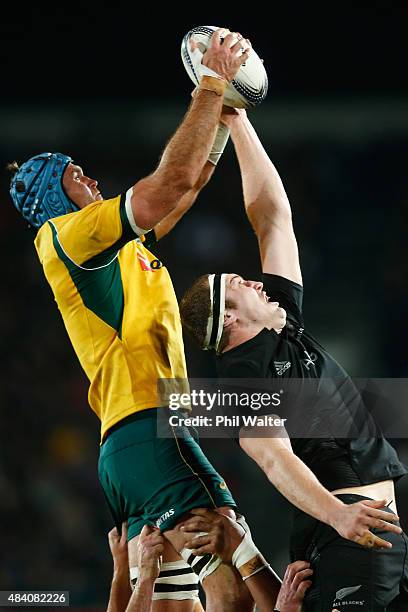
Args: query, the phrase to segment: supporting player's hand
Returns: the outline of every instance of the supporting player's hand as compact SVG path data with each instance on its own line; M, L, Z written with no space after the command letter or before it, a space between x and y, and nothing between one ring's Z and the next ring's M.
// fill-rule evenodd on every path
M304 561L297 561L287 566L282 584L275 607L281 612L301 612L302 608L302 604L306 590L310 587L312 583L310 579L313 573L308 562Z
M128 557L127 534L127 524L125 521L122 525L122 530L120 536L116 527L114 527L108 534L108 539L114 566L114 572L118 572L124 570L128 573Z
M164 547L164 538L159 529L145 524L144 526L138 540L137 553L137 566L139 570L139 581L145 578L152 579L156 579L160 572L160 566L161 562L160 558L163 553Z
M236 122L246 118L246 109L238 109L230 107L224 105L222 108L222 111L220 119L221 123L222 123L231 129Z
M193 550L195 555L202 555L208 553L217 555L222 559L224 563L231 563L232 555L242 540L245 534L244 530L236 521L217 512L207 509L200 508L190 511L194 516L181 524L180 530L187 534L191 534L191 539L186 542L185 547ZM193 535L204 531L206 535Z
M400 518L393 513L380 510L386 506L386 500L364 500L348 505L344 505L339 512L332 525L341 536L369 548L391 548L393 544L371 533L370 529L379 529L393 533L398 534L402 533L401 528L393 523L398 522Z
M251 50L251 46L248 40L243 38L240 34L231 32L224 28L219 28L212 35L210 44L202 59L202 64L213 70L221 77L228 81L232 81L241 66L248 58Z

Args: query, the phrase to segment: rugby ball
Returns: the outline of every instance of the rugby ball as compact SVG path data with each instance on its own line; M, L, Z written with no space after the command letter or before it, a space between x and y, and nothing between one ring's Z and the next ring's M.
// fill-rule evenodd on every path
M224 96L224 104L231 107L238 108L253 108L257 106L265 99L268 89L268 78L263 63L253 48L245 64L241 66L235 78L227 87ZM184 66L189 76L195 85L199 85L201 75L200 70L202 58L208 47L213 33L218 28L213 26L201 26L192 29L184 36L181 47L181 55Z

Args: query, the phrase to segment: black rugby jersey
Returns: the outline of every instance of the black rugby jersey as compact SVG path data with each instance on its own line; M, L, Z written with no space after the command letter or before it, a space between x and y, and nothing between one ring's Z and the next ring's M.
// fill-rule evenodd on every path
M217 375L222 379L237 378L279 379L283 382L289 379L301 379L319 387L326 387L322 397L330 397L330 401L321 401L315 405L310 422L311 431L318 420L318 434L314 437L293 438L289 426L288 430L294 451L314 473L321 483L329 490L368 484L385 480L398 478L407 473L405 466L401 463L395 450L384 437L365 406L361 396L354 383L347 373L313 336L305 330L302 311L303 287L278 275L263 274L264 289L271 300L276 301L287 311L287 324L280 334L265 328L255 337L232 349L217 356ZM285 417L280 410L264 408L262 414L273 413ZM336 392L332 393L333 384Z

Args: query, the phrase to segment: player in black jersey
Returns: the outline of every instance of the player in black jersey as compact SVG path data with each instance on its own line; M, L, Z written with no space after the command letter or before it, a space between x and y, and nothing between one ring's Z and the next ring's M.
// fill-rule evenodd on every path
M240 445L261 467L271 481L297 508L291 542L292 560L307 559L314 571L313 585L306 597L306 609L312 611L351 610L408 610L408 541L404 533L385 521L396 511L394 481L407 473L395 450L384 438L365 408L353 383L344 370L305 329L302 311L303 291L297 244L293 228L290 204L279 176L258 138L244 111L231 111L228 122L241 170L246 211L258 239L263 273L262 281L245 280L236 273L201 276L186 293L180 304L183 326L203 349L215 349L219 378L278 379L284 382L293 379L316 381L341 381L341 389L333 403L331 416L339 421L353 418L352 426L359 424L363 430L363 435L337 435L329 429L314 437L289 440L282 431L281 437L253 437L239 434ZM360 513L355 534L341 522L347 510ZM380 534L388 544L389 550L375 550Z

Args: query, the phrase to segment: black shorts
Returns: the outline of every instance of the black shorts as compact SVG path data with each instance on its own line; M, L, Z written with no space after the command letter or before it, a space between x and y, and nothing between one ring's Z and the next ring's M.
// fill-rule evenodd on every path
M312 580L313 582L305 597L304 609L308 612L331 612L335 610L342 612L408 612L408 540L405 534L399 535L375 529L374 533L393 544L392 549L369 549L342 538L330 527L317 521L308 549L302 556L309 561L314 572ZM342 494L337 496L347 504L356 502L368 498L357 495ZM299 550L295 553L296 533L292 536L292 561L299 559Z

